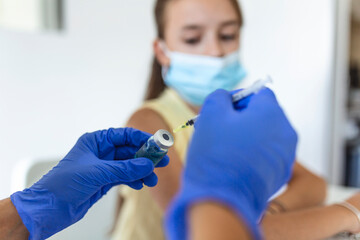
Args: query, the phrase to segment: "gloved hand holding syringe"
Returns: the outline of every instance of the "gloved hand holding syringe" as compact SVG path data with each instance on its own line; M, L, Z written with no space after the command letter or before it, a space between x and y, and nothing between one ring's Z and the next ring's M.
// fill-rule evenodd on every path
M249 87L243 90L236 93L232 96L232 100L234 103L238 102L243 99L249 96L258 92L263 88L269 83L272 83L272 80L270 76L268 76L264 78L257 81ZM172 131L175 133L176 133L180 131L181 130L194 125L199 116L200 115L198 115L193 118L189 120L177 128Z

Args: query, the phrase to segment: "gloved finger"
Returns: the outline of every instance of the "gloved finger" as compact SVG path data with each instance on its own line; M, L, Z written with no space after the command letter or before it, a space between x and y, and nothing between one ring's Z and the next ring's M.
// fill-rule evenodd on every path
M206 119L210 117L214 117L214 113L221 114L227 111L232 111L234 110L232 101L232 97L230 93L222 89L218 89L207 97L200 112L200 116L198 120L196 121L195 126L196 127L201 124L201 119Z
M125 160L129 159L134 158L134 157L136 153L139 149L138 147L121 147L116 150L114 159L112 160ZM156 168L161 167L166 167L169 163L169 157L166 155L156 166Z
M245 90L242 88L240 89L238 89L230 91L231 95L233 95L239 92Z
M81 139L93 152L96 156L102 159L111 159L116 148L125 146L136 147L140 148L148 139L151 135L142 131L131 128L119 128L115 129L113 128L109 128L111 129L99 131L92 133L85 134Z
M249 105L253 105L258 106L256 105L262 106L268 104L274 104L272 103L278 104L276 97L273 91L268 88L262 88L258 93L254 94L253 95L250 102L249 101Z
M168 165L170 160L168 156L166 155L156 166L156 168L160 168L165 167Z
M140 180L138 180L127 184L128 186L136 190L141 190L143 187L143 182Z
M239 101L233 103L235 109L240 110L241 110L247 107L250 101L252 96L254 95L252 94L244 98ZM234 90L230 92L232 96L237 93L243 90L244 89L236 89L238 90Z
M207 112L207 110L209 110L214 111L211 109L219 109L228 108L226 109L232 108L232 98L231 94L227 91L222 89L219 89L209 95L206 99L202 108L201 111L200 115Z
M109 184L119 182L129 183L138 180L142 179L148 176L153 172L154 168L152 161L146 158L138 158L134 159L119 161L99 161L99 168L104 170L102 172L104 184Z
M150 186L148 187L152 187L156 186L157 182L158 184L158 178L156 174L155 173L151 173L151 174L143 179L142 179L145 185Z
M252 98L253 94L250 95L244 98L239 101L233 103L235 109L237 110L241 110L247 108L250 101L251 101L251 96Z
M109 141L115 146L127 146L140 147L147 141L150 136L151 138L151 134L132 128L120 128L118 129L109 129L107 135L108 141Z
M104 160L125 160L129 159L134 158L134 157L136 153L141 147L127 146L120 146L122 147L117 147L115 148L115 152L111 152L107 155L102 156L101 159Z
M129 159L134 158L134 157L136 153L141 147L125 146L120 147L116 148L115 153L114 159L112 160L125 160Z
M250 101L246 110L248 110L253 114L258 115L265 119L276 116L278 116L278 114L284 114L284 113L277 100L275 95L270 89L266 88L264 88L257 93L253 95ZM268 121L269 123L272 121Z

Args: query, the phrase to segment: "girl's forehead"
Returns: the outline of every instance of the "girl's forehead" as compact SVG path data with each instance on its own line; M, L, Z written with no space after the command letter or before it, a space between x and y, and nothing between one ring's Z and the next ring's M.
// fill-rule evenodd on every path
M231 4L229 0L178 0L176 1L171 1L167 7L166 20L167 24L186 25L194 25L199 24L204 25L219 24L223 22L238 20L238 17L235 10L233 5Z

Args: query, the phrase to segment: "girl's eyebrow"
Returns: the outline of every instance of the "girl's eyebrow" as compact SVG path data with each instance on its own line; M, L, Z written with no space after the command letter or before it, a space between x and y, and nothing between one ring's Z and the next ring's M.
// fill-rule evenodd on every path
M203 29L203 27L199 25L191 24L192 25L187 25L182 28L183 31L188 30L199 30Z
M222 23L221 24L222 27L227 26L235 25L239 25L239 22L235 20L230 20L226 21Z
M185 26L181 29L184 31L189 30L202 30L204 27L200 25L194 24L190 24ZM230 26L234 25L237 26L239 25L239 22L235 20L229 20L225 21L221 23L221 27Z

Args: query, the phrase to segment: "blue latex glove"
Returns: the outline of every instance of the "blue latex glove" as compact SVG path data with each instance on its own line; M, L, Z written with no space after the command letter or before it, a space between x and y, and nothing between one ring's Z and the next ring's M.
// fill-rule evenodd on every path
M40 180L31 187L22 191L14 193L11 197L11 200L15 206L22 220L30 233L30 239L45 239L78 221L83 217L91 206L96 202L114 186L120 184L125 184L135 189L141 189L144 184L151 187L157 185L157 177L153 171L154 167L151 160L144 158L133 159L136 152L147 140L151 135L131 128L124 129L112 129L88 133L82 136L62 161ZM167 156L156 166L161 167L168 165L169 159Z
M218 90L209 96L205 102L195 126L195 131L189 148L182 186L180 191L168 213L166 225L169 239L184 240L187 236L187 211L192 204L202 201L214 201L226 205L242 218L256 239L261 238L257 225L257 221L266 207L269 197L279 189L290 177L294 161L297 142L297 135L279 105L272 91L268 89L263 89L257 94L252 95L243 102L239 102L234 106L231 100L231 94L223 90ZM235 109L238 105L242 110Z

